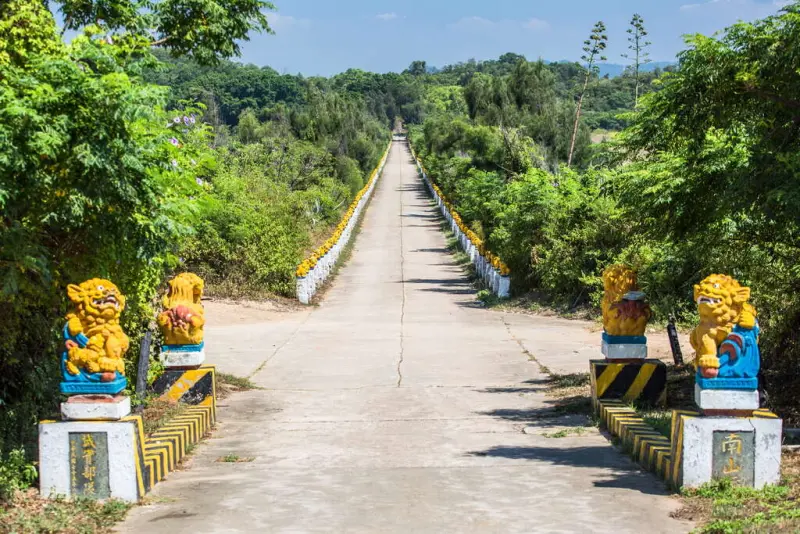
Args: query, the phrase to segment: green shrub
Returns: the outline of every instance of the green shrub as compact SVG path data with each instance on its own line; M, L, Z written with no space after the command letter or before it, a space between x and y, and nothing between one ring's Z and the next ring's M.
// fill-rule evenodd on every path
M291 296L294 292L294 271L314 243L327 238L331 227L336 224L352 198L350 187L336 179L336 160L324 149L307 142L283 139L279 148L269 139L261 143L221 149L218 172L213 179L213 190L200 211L200 222L194 235L186 243L183 253L186 267L207 279L210 293L236 297L273 293ZM359 169L348 158L341 158L350 171L360 181Z
M37 474L36 467L27 461L24 449L14 449L4 458L0 450L0 502L7 500L17 491L26 489L36 480Z

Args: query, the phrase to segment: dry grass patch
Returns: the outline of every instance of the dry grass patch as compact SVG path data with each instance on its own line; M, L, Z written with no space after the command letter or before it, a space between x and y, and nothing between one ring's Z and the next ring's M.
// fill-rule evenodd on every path
M76 499L72 500L60 499L50 500L41 498L36 490L31 489L24 492L16 492L10 500L0 504L0 534L37 534L41 533L66 534L90 534L111 532L111 528L125 517L131 505L121 501L112 499L101 502L85 499Z
M159 399L149 400L142 414L143 425L145 434L150 435L172 419L184 413L190 406L184 403Z
M217 399L220 400L228 397L233 393L252 390L260 388L253 383L249 378L244 378L225 373L217 373Z
M551 373L547 383L547 388L545 392L547 396L556 399L554 404L556 411L563 413L574 414L591 414L591 386L589 373L555 374Z
M223 457L219 457L216 461L220 463L249 463L255 460L255 457L241 457L235 454L229 454Z

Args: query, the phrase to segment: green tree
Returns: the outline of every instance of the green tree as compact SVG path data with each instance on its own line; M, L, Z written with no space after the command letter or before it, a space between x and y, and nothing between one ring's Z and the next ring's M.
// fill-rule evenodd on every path
M56 342L65 310L65 285L96 276L111 277L129 298L123 324L135 344L154 314L151 305L165 274L177 265L180 245L193 228L198 206L214 168L208 145L208 129L200 120L201 110L187 103L167 111L167 89L143 82L141 72L158 64L151 51L155 45L211 63L238 52L236 41L244 38L251 29L268 29L260 9L271 6L258 0L140 2L132 0L65 0L59 3L68 28L80 30L68 43L58 36L54 19L42 0L13 0L0 3L0 324L0 449L8 450L33 438L36 420L57 407L59 365Z
M421 76L427 73L427 66L425 61L416 60L412 62L410 66L406 69L405 73L409 74L413 76Z
M595 25L589 37L584 43L582 59L585 63L583 85L579 93L576 109L573 130L567 162L567 167L571 167L575 149L576 140L577 140L583 102L585 96L592 76L596 76L599 71L597 64L598 61L605 61L607 58L601 53L606 49L608 39L606 33L606 27L602 21L598 21Z
M652 43L646 40L648 33L645 27L643 18L638 14L634 14L630 24L630 28L626 31L629 35L628 40L629 44L628 49L632 52L623 54L622 57L631 61L635 82L635 96L634 107L638 107L640 88L640 73L641 67L651 62L648 48Z
M640 214L638 231L649 238L673 242L673 254L692 259L679 271L688 275L670 277L670 283L685 288L699 273L729 272L752 286L763 334L761 339L766 383L774 406L796 414L796 398L792 392L800 387L797 327L800 316L798 257L800 253L800 191L796 182L800 171L800 68L796 52L800 36L800 1L784 7L781 14L751 23L738 23L714 38L698 35L688 37L688 49L679 54L679 69L663 78L660 90L642 98L640 110L621 140L627 151L621 155L627 162L614 185L627 211Z
M145 2L134 0L58 0L55 2L64 16L65 29L79 30L87 26L96 26L105 31L116 33L123 30L125 38L147 45L163 47L175 56L190 56L204 64L215 63L221 59L240 55L240 42L248 40L251 31L272 32L263 10L272 10L276 7L270 2L262 0L149 0Z

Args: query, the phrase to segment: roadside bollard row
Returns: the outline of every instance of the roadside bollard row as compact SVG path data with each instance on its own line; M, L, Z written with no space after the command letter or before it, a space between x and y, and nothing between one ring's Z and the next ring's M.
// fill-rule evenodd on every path
M335 266L342 251L349 241L355 226L373 191L378 179L382 174L389 152L390 144L377 167L373 170L367 183L357 194L331 237L298 266L296 272L296 297L302 304L309 304L317 292L323 285Z
M423 166L412 148L411 152L417 167L419 174L430 191L443 215L463 250L466 252L474 266L477 276L483 281L487 288L499 297L506 298L510 296L510 270L498 257L487 250L482 240L464 224L457 212L438 187L429 177L427 171Z

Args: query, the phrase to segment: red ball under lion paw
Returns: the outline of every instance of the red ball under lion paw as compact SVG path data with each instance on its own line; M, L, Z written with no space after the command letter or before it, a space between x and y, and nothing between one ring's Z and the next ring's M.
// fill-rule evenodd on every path
M188 322L192 315L192 311L187 306L179 305L174 308L171 311L174 317L179 320L183 322Z
M719 370L720 369L714 368L700 368L700 372L702 377L707 378L715 378L718 376Z

